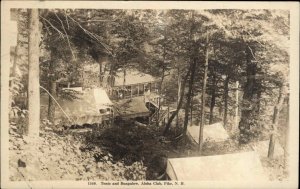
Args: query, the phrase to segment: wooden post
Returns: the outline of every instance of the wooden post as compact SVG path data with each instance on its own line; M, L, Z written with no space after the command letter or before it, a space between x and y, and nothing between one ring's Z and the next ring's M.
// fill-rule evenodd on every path
M130 96L132 99L132 85L130 85Z
M140 89L139 88L140 84L138 84L138 91L137 96L139 96L139 93Z

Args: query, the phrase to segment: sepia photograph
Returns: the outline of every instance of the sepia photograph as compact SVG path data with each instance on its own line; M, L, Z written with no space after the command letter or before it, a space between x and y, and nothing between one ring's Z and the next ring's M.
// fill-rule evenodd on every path
M299 5L274 6L247 7L246 3L242 8L226 7L219 6L203 8L200 2L181 7L174 2L150 4L139 2L115 3L107 7L104 2L66 2L60 6L59 2L21 2L5 1L1 7L1 188L129 188L181 188L234 187L241 188L276 187L297 188L298 167L299 127L298 109L299 97L299 87L299 63L299 37ZM213 182L213 185L200 185L201 182Z

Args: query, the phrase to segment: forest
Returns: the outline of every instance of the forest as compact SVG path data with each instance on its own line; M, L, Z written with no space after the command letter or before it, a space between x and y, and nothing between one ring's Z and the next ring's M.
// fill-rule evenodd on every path
M276 9L218 9L196 10L173 9L167 10L141 9L11 9L11 20L17 21L17 44L11 50L9 85L10 104L9 117L9 153L10 179L14 181L27 180L163 180L168 179L165 173L167 158L211 156L248 151L253 149L253 144L263 141L268 141L262 150L268 153L259 158L269 180L284 180L289 178L287 170L289 119L289 64L290 16L289 11ZM113 118L104 123L100 122L77 124L57 98L75 102L79 92L63 88L82 87L82 75L88 67L90 71L89 77L94 77L96 87L112 89L118 73L122 74L120 90L126 91L125 79L133 69L145 75L151 75L157 83L156 90L159 101L148 122L135 119L121 120ZM205 127L219 123L229 136L225 141L219 142L205 138ZM198 127L197 141L192 141L189 131L190 126ZM56 123L57 116L56 112L66 120L60 123ZM46 104L42 104L42 96L47 96ZM92 84L86 83L87 88L93 88ZM283 153L277 156L277 152L282 148ZM84 81L91 82L91 78ZM138 95L142 89L138 88Z

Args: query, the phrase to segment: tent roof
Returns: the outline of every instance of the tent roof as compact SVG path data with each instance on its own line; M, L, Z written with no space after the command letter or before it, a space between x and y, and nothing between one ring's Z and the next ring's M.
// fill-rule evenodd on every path
M259 158L257 154L253 151L249 152L230 154L211 156L193 157L183 158L176 158L168 160L167 171L168 176L173 180L179 180L186 181L190 180L199 181L236 181L255 180L255 181L264 179L268 178L264 174L262 166Z
M221 142L227 140L229 137L228 133L226 131L221 123L219 123L221 122L209 125L205 125L203 131L203 137L204 141L208 140L212 140L216 142ZM199 143L199 131L200 127L195 125L188 127L188 133L196 143Z
M104 90L99 88L97 89L89 89L85 90L81 93L77 94L76 95L78 99L68 100L70 99L64 99L59 97L56 99L59 104L66 114L71 118L73 122L72 124L78 124L80 125L86 123L92 124L93 123L97 123L101 122L102 117L100 114L99 109L106 108L112 104ZM66 118L61 109L55 104L56 107L55 112L56 124L61 120L65 120ZM48 99L49 99L48 95L41 95L41 106L48 106Z
M113 104L109 98L105 90L101 88L97 88L93 89L93 94L95 98L96 104L101 106L104 105L111 105Z
M115 102L115 106L120 116L132 117L145 116L149 115L150 113L148 109L146 108L143 95L138 97L134 97L130 99L125 99L119 100Z
M255 151L262 157L267 157L268 155L269 144L269 140L264 140L266 141L262 141L254 142L250 143L250 144ZM276 141L274 152L274 157L283 156L284 154L284 150L278 141L277 143Z

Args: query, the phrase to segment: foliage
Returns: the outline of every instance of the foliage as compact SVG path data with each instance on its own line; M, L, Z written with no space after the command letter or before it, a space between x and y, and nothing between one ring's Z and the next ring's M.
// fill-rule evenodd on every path
M125 77L127 68L133 67L152 75L161 77L162 87L161 94L166 96L165 106L177 104L178 98L178 93L182 94L182 107L186 107L186 120L190 119L189 111L192 110L197 115L193 119L200 120L199 109L201 95L204 78L204 63L207 54L208 60L207 99L204 105L210 108L210 115L215 119L214 106L219 109L225 123L226 114L233 114L236 105L235 97L232 93L236 81L239 81L241 96L239 106L241 120L239 126L239 142L244 143L260 139L261 135L266 135L272 127L273 108L277 104L276 100L279 94L278 88L288 82L289 68L289 12L284 10L247 10L243 9L185 10L144 10L49 9L40 11L40 27L42 35L40 65L40 82L42 86L50 86L48 82L67 83L80 83L80 77L83 72L83 68L86 63L96 62L100 65L105 62L105 69L100 70L112 74L123 69ZM124 161L116 167L123 167L112 173L114 178L137 179L145 178L145 171L142 162L147 166L151 165L150 160L155 159L154 155L164 152L155 139L158 135L151 130L130 124L121 128L115 127L99 132L94 133L86 139L88 143L105 148L112 154L110 162L98 161L99 169L109 169L115 166L111 161ZM20 133L26 130L27 120L26 94L28 79L28 19L27 10L17 9L18 29L18 44L15 50L10 53L13 58L10 77L10 98L11 102L10 117L11 127L14 131L14 137L18 138ZM97 150L88 156L82 170L92 173L85 178L94 178L97 169L90 167L93 158L102 158L102 151ZM213 151L231 152L237 146L231 147L232 143L213 146L206 142L203 154L209 154L209 148ZM76 98L74 93L68 92L60 89L62 85L58 85L58 95L70 99ZM188 84L179 93L179 85L182 80ZM41 139L42 144L48 140ZM102 179L106 178L102 175L98 175ZM72 177L77 174L75 169ZM23 144L21 139L15 139ZM206 44L207 35L209 39Z
M83 141L79 138L71 135L61 136L55 134L51 131L42 132L35 145L32 145L33 140L26 136L17 134L16 132L16 128L11 127L10 132L10 144L9 148L10 152L10 179L13 181L19 181L30 180L34 181L41 180L141 180L145 179L145 168L142 163L136 162L130 166L125 165L121 162L112 162L111 155L102 151L99 147L92 150L85 150Z

